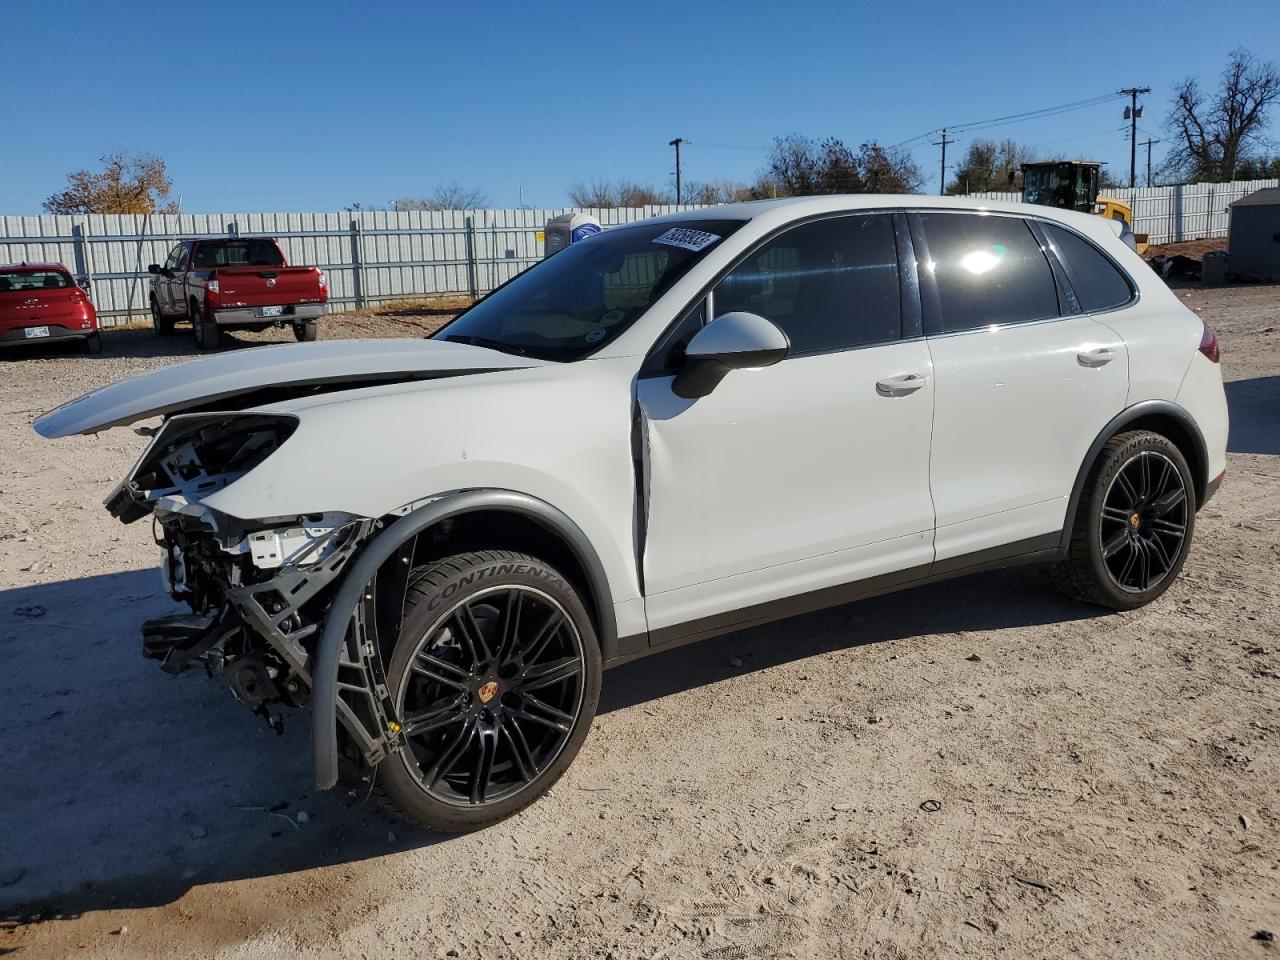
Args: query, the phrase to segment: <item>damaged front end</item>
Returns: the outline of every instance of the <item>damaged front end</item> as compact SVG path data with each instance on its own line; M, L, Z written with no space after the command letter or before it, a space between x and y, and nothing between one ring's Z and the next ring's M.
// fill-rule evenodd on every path
M278 450L298 426L296 417L264 414L203 413L172 416L157 432L142 458L105 501L109 512L127 524L151 514L166 589L174 599L187 605L191 611L149 620L143 624L143 655L160 661L164 670L177 675L197 663L226 682L234 696L280 732L283 721L275 706L304 707L310 699L317 647L336 583L361 546L383 523L339 512L241 520L210 508L203 501L249 472ZM354 633L341 658L349 667L341 719L348 758L360 766L378 763L395 737L388 716L380 650L355 638Z

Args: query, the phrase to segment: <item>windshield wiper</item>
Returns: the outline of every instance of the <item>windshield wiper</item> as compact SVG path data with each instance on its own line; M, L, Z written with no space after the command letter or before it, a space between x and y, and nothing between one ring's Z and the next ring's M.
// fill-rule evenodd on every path
M446 335L443 339L447 341L468 344L492 349L521 356L529 356L528 350L518 346L493 338L476 335L466 335L456 334L454 335Z

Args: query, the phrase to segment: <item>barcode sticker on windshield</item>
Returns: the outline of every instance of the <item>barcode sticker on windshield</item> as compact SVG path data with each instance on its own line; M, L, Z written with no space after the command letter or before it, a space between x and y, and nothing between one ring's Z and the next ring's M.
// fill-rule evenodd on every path
M673 228L654 238L653 242L672 246L696 252L700 251L719 240L719 236L708 232L687 228Z

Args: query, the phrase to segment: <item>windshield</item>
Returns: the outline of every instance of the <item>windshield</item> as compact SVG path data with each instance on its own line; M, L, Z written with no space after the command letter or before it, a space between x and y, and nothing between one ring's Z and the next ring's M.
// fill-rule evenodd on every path
M743 225L741 220L701 220L677 223L666 222L614 228L575 243L517 276L432 336L437 339L476 344L524 356L560 361L574 361L593 353L628 329L657 299L723 239Z
M73 286L70 276L62 271L52 270L28 270L26 271L0 272L0 293L28 293L32 291L46 289L64 289Z

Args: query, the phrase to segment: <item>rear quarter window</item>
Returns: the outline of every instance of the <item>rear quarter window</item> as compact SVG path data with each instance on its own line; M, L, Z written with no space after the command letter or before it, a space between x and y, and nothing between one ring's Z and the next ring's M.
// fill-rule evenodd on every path
M1068 267L1071 273L1071 285L1082 310L1089 312L1105 310L1124 305L1133 298L1134 292L1130 280L1116 265L1091 242L1069 230L1050 223L1044 223L1043 227L1057 255Z

